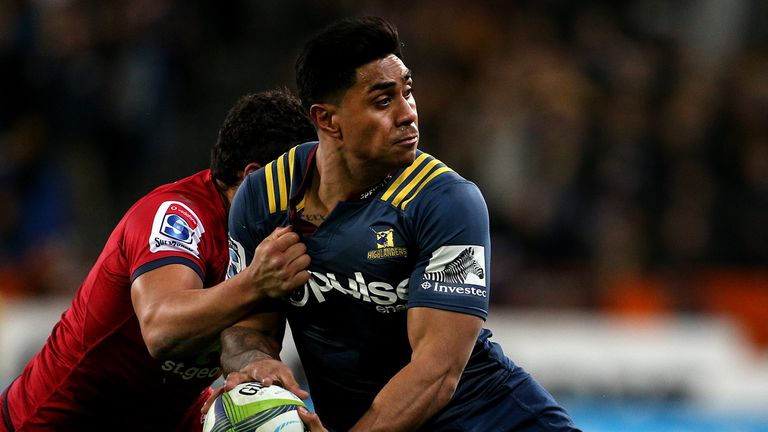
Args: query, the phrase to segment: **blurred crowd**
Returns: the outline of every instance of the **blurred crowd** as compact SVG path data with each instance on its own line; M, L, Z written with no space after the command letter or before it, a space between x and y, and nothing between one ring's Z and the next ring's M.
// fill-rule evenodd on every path
M293 87L293 62L302 39L332 18L354 14L377 14L391 19L400 28L407 65L413 69L422 136L421 146L479 185L489 205L493 235L493 302L523 307L570 307L637 313L667 311L735 313L750 326L756 341L768 347L768 326L761 319L768 301L768 2L758 0L512 1L418 0L293 0L281 2L141 0L3 0L0 4L0 262L0 295L21 296L72 293L93 261L110 230L131 202L155 186L207 167L208 150L227 109L240 94L276 86Z

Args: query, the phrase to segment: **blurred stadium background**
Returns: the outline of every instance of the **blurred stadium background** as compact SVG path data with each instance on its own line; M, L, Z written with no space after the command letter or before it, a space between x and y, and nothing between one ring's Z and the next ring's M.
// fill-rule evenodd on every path
M1 0L0 11L0 386L4 387L42 343L98 253L109 232L129 204L153 187L207 167L209 149L227 110L240 94L282 85L294 89L293 60L302 41L329 20L345 15L377 14L395 21L405 42L406 63L414 70L422 136L421 146L482 187L490 208L493 233L492 314L488 324L509 355L553 391L585 431L768 431L768 51L768 2L760 0L508 1L419 0L231 1L123 0Z

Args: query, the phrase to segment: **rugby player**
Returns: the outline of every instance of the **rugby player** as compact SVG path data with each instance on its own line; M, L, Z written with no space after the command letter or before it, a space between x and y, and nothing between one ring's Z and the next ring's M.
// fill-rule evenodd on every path
M210 393L209 387L219 376L219 332L247 315L257 301L274 289L293 289L307 280L305 247L289 229L279 228L258 250L257 257L240 277L224 281L228 263L227 216L232 198L243 178L292 146L316 138L315 130L295 96L282 89L242 96L229 112L211 152L211 168L153 190L134 204L114 229L102 252L40 352L26 366L21 375L0 395L0 431L198 431L202 429L200 409ZM287 287L275 287L274 283L288 283ZM297 384L291 389L301 394Z
M276 228L291 226L301 237L311 259L308 282L282 300L275 301L222 333L222 365L228 373L227 389L241 381L292 382L292 371L277 359L287 319L305 372L316 412L300 414L313 431L355 431L578 431L568 414L532 376L508 358L483 326L489 310L490 239L488 210L480 190L435 157L418 149L419 131L412 72L405 65L396 27L377 17L340 19L307 42L296 64L298 93L318 132L319 142L300 144L246 179L237 193L230 214L231 278L256 258L254 248Z

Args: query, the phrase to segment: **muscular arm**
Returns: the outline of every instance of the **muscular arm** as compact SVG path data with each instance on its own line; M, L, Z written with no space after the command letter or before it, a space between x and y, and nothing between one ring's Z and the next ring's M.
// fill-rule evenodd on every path
M441 310L417 307L408 310L408 334L413 351L411 361L392 378L377 395L369 409L350 432L365 431L398 431L415 430L449 402L454 392L471 353L482 325L482 320L476 316Z
M281 361L279 355L285 330L285 319L279 313L257 313L225 330L221 334L222 350L221 361L224 372L227 377L225 388L229 389L241 382L257 380L268 386L276 382L303 399L309 397L308 393L300 387L289 367Z
M189 267L179 264L174 264L158 268L142 275L135 280L131 290L133 305L140 323L145 342L151 355L156 358L181 357L197 352L215 342L220 331L243 317L250 307L260 296L257 290L249 290L235 278L223 282L214 289L203 289L202 282L196 272Z
M304 270L309 263L305 246L297 240L299 236L282 227L268 237L257 247L252 263L239 274L213 287L203 289L202 282L196 272L184 265L174 264L163 266L143 274L134 280L131 289L131 297L145 342L151 355L157 358L180 357L194 354L216 342L221 331L241 320L249 314L254 303L266 297L280 297L308 280L308 273Z
M264 313L254 315L221 332L222 353L221 361L224 374L240 371L250 363L260 360L269 359L278 359L282 344L281 342L284 334L285 324L280 315L275 313Z

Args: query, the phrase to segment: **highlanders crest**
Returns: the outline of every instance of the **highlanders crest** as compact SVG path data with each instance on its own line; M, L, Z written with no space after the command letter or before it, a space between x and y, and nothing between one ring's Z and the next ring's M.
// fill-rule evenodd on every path
M397 246L395 232L393 228L382 227L384 228L370 227L374 234L373 238L376 248L368 251L367 256L368 261L369 260L403 257L407 257L408 253L407 249L403 246Z

